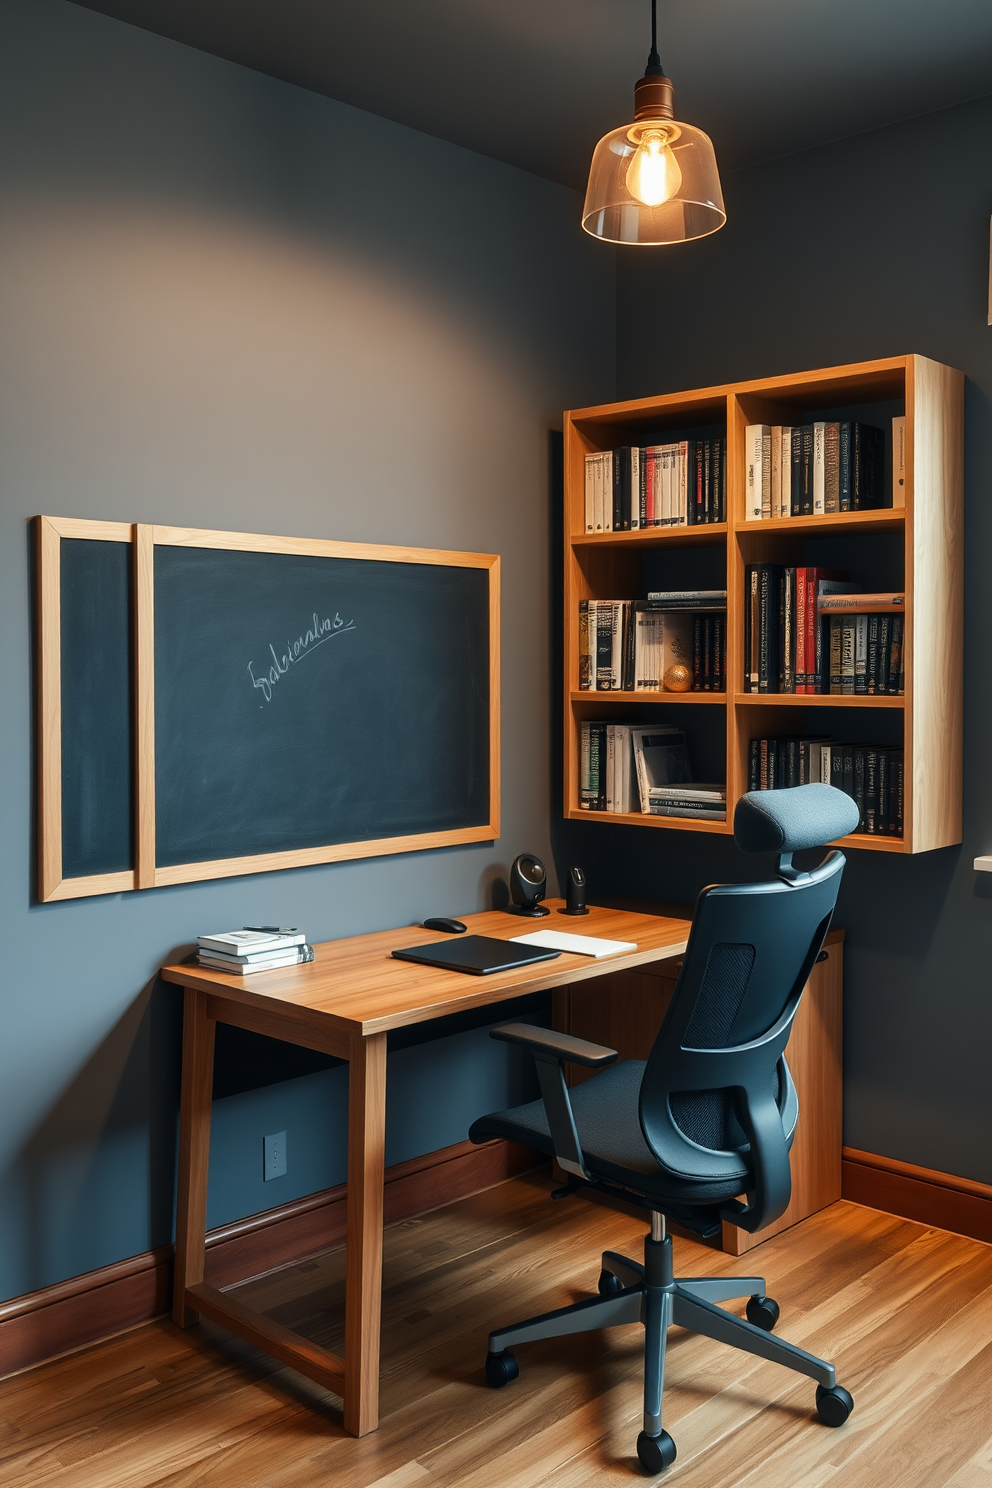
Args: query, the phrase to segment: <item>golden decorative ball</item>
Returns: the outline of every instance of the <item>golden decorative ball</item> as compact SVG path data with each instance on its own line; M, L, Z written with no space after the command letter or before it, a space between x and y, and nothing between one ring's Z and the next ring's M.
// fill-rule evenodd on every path
M664 675L664 689L675 692L684 692L691 689L693 682L693 673L691 668L678 662L669 667Z

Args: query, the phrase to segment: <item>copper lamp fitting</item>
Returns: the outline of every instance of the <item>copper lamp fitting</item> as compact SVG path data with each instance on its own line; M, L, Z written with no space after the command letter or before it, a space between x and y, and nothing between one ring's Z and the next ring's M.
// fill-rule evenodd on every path
M674 85L670 79L663 74L645 75L635 83L635 122L644 119L674 119Z

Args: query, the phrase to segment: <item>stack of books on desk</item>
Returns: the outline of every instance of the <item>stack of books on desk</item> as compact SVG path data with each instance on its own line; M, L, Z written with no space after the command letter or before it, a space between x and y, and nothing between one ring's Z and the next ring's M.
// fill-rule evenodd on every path
M198 936L197 963L216 970L243 975L313 961L315 952L302 932L273 932L244 929L236 931Z

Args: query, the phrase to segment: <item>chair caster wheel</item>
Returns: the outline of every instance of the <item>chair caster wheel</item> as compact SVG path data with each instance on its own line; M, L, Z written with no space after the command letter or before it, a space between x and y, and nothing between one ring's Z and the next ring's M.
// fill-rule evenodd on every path
M642 1431L637 1438L636 1448L639 1462L647 1474L656 1475L664 1471L674 1463L677 1453L674 1441L667 1431L662 1430L658 1436L652 1437Z
M766 1296L752 1296L748 1301L746 1307L746 1317L751 1324L769 1332L773 1330L780 1318L780 1308L775 1300Z
M839 1427L847 1421L854 1408L853 1397L844 1387L837 1385L832 1387L818 1386L816 1392L816 1408L821 1421L831 1427Z
M513 1354L506 1350L498 1352L490 1352L487 1356L485 1367L486 1380L492 1388L501 1388L516 1379L519 1374L519 1366Z
M623 1284L620 1279L610 1272L604 1269L600 1274L598 1284L599 1295L604 1297L618 1295L623 1289Z

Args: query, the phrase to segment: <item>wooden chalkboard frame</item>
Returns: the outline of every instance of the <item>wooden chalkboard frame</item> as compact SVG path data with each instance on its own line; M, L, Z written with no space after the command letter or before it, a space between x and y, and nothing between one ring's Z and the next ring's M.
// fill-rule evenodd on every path
M63 879L62 839L61 566L61 539L124 543L134 548L135 532L134 524L41 516L36 521L38 646L37 650L39 770L38 777L38 892L42 902L125 891L138 887L136 869Z
M218 531L214 530L40 516L37 520L39 723L39 898L45 902L441 847L497 839L500 831L500 560L498 555ZM488 572L489 618L489 810L487 823L462 828L166 866L156 864L155 764L154 552L158 545L473 568ZM134 781L135 861L133 869L68 879L62 876L61 538L130 543L134 567Z

